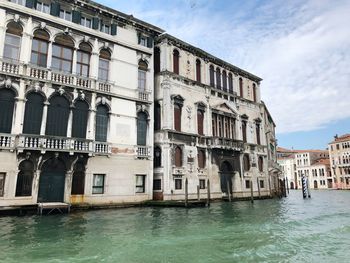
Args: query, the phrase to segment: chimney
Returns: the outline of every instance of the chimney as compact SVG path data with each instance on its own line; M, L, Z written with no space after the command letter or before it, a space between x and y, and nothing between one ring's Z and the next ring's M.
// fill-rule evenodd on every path
M334 139L338 139L338 135L337 133L334 137Z

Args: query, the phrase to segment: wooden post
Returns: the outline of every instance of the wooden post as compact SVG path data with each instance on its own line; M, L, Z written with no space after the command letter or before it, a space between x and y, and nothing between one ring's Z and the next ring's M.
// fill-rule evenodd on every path
M258 193L259 199L261 199L261 193L259 179L258 177L257 179Z
M289 196L289 182L287 176L286 179L286 183L287 189L287 193Z
M271 183L271 179L269 174L268 180L269 188L269 192L271 198L272 196Z
M185 207L189 206L188 205L188 180L186 177L185 182Z
M229 186L229 182L227 178L227 192L229 201L231 202L231 198Z
M201 186L197 185L197 198L199 202L200 200L200 187Z
M210 182L208 178L207 183L207 206L210 206Z
M254 203L253 189L253 183L251 179L250 181L251 195L251 203Z

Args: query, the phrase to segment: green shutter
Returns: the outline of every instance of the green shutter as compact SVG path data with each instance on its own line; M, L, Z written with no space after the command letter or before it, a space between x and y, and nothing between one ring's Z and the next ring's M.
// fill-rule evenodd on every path
M60 4L56 2L53 2L51 3L50 14L54 16L59 17L60 13Z
M95 29L99 29L99 18L97 17L93 17L92 24L92 28Z
M139 31L137 34L138 40L138 44L142 43L141 42L141 34Z
M117 25L115 24L111 24L111 35L113 36L117 35Z
M31 8L37 9L36 8L37 4L37 0L26 0L26 7Z
M72 22L76 23L77 24L81 24L81 12L79 11L73 10L72 13Z
M148 48L152 48L153 46L153 38L151 37L147 37L147 46Z

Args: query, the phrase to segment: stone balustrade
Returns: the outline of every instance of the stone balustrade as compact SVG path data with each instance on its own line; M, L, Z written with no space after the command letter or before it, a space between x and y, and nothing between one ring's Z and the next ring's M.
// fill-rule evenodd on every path
M15 147L15 137L14 135L6 134L0 134L0 148L3 149L8 149L13 150Z
M241 151L244 149L244 145L243 142L234 140L235 139L221 138L214 137L213 139L212 137L212 145L211 145L214 149L215 147L224 148L230 148L234 150Z
M139 158L149 158L151 155L151 147L147 146L135 146L135 153L138 159Z

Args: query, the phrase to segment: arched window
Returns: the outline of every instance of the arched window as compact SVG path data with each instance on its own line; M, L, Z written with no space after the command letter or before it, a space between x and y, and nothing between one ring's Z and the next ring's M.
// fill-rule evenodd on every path
M227 92L227 75L226 71L223 71L222 76L223 90L223 91Z
M243 97L243 82L242 78L239 78L239 88L240 92L239 96L242 97Z
M138 89L142 91L145 91L146 89L146 75L148 67L147 63L145 61L141 60L140 59L138 66Z
M95 140L101 142L106 142L107 140L107 135L109 119L108 114L109 111L107 107L103 105L99 105L98 107L97 105L96 117Z
M181 131L181 123L182 109L182 105L178 104L174 104L174 129L177 131Z
M99 71L98 76L99 80L106 81L109 79L109 72L111 56L110 52L106 49L102 49L100 52L99 61Z
M214 74L214 66L212 65L210 65L209 70L210 81L210 85L211 87L215 87Z
M20 49L22 32L23 30L20 24L14 22L10 22L7 27L4 46L3 55L3 57L12 60L19 60L20 58Z
M90 45L88 43L84 42L83 42L79 45L79 49L77 52L77 64L76 73L81 76L86 77L90 76L89 75L90 67L90 58L92 50Z
M252 87L253 91L253 98L254 102L258 102L257 101L256 86L254 82L253 85L253 89Z
M19 168L19 172L17 177L16 192L16 196L31 196L32 194L32 184L34 172L34 166L32 162L28 160L27 160L20 162Z
M26 99L27 99L25 106L25 111L23 129L23 133L26 134L35 134L39 135L40 133L42 120L44 101L44 97L37 93L32 92L27 95Z
M243 142L247 142L247 123L246 121L242 121L242 130Z
M204 111L201 109L197 109L197 131L199 135L203 135L204 134L203 129L204 115Z
M179 74L179 51L176 49L174 49L173 54L173 71L175 74Z
M147 114L143 112L139 112L137 115L137 145L144 146L146 145L147 131Z
M258 168L260 172L263 172L263 158L261 155L258 159Z
M69 102L64 96L54 95L49 101L50 104L48 108L46 127L46 135L61 136L67 136L67 129L70 110L70 107Z
M1 107L0 114L0 133L11 133L13 116L15 100L15 92L10 89L6 89L2 88L1 90L0 88L0 103Z
M178 167L182 167L183 162L182 159L183 159L182 155L182 151L180 147L178 145L175 149L175 166Z
M73 110L73 114L72 133L72 137L79 138L86 138L86 134L88 118L89 108L88 104L85 101L79 100L75 102Z
M160 102L156 102L154 108L154 129L156 130L160 130L161 128L161 107L159 103Z
M42 67L47 67L47 66L48 45L50 36L49 35L46 31L39 29L34 32L34 37L32 42L31 61L32 64Z
M85 164L83 160L78 160L74 166L74 169L72 179L72 185L71 194L74 195L82 195L84 194L85 182Z
M155 147L154 150L154 167L161 167L161 148L159 147Z
M65 35L61 35L56 37L55 42L52 46L52 57L51 68L58 71L62 71L67 73L71 73L72 71L73 54L74 44L73 40L69 37Z
M244 171L249 171L250 169L250 163L249 156L248 154L244 154L243 159L243 163Z
M205 169L206 162L206 158L205 151L202 149L198 150L197 158L198 160L198 167L203 169L204 167Z
M258 123L256 123L256 132L257 144L260 145L261 144L260 135L260 124Z
M217 68L216 71L216 87L217 89L221 89L221 73L220 68Z
M154 73L159 73L160 71L160 49L157 47L155 47L154 50Z
M229 93L233 94L233 80L232 73L229 73L228 75L228 79Z
M201 82L201 62L198 58L196 61L196 80L197 82Z

